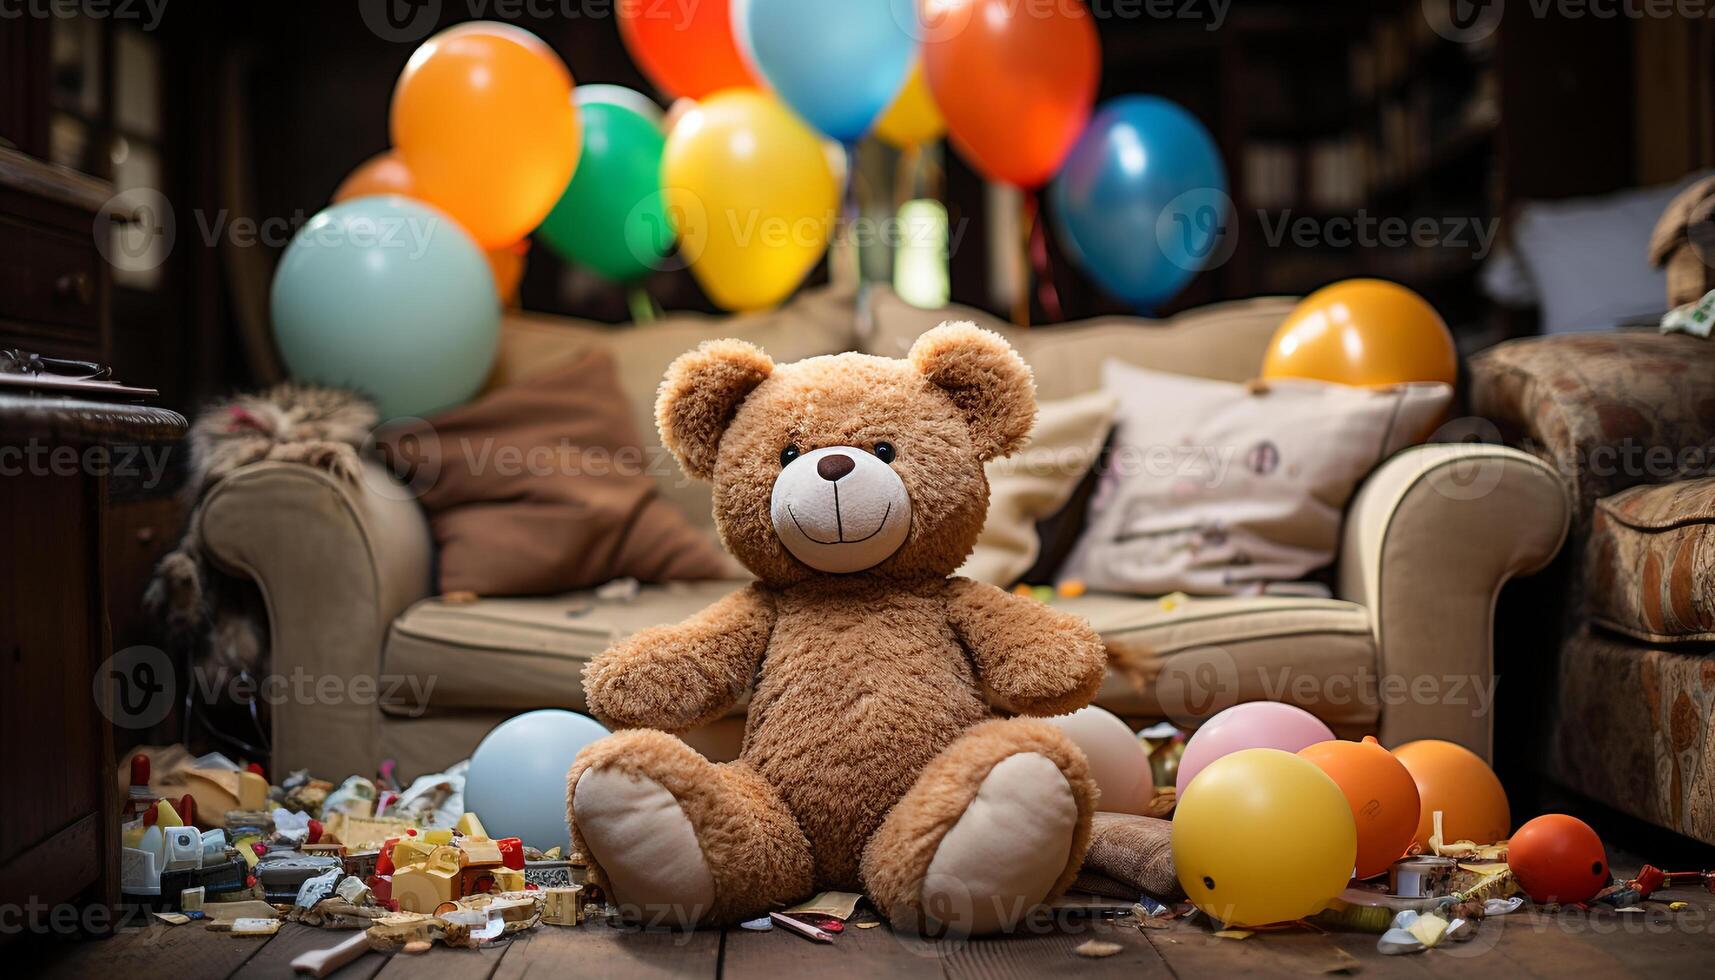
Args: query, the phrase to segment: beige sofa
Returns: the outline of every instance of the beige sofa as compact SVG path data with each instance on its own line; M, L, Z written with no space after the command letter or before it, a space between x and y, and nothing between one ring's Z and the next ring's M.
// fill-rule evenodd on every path
M371 770L381 758L395 758L407 775L434 770L465 757L489 728L514 713L541 707L583 708L580 668L617 638L648 625L681 619L737 585L733 582L648 586L632 600L602 600L589 594L448 604L431 595L432 541L425 517L402 485L375 466L357 491L307 467L265 462L234 473L210 491L194 516L213 561L258 583L269 608L276 690L291 692L272 708L274 766L281 771L305 766L327 777ZM1487 756L1491 749L1492 612L1501 584L1545 565L1560 546L1570 512L1564 487L1542 462L1501 447L1436 445L1402 452L1372 473L1349 508L1331 597L1198 598L1180 601L1093 594L1062 602L1145 663L1146 684L1110 677L1097 701L1136 724L1163 718L1190 725L1237 701L1271 697L1300 703L1345 736L1376 732L1387 745L1425 737L1452 738ZM921 330L972 311L917 311L884 292L872 297L873 320L859 336L850 299L813 291L776 313L729 319L680 316L642 327L615 328L531 315L509 317L493 384L508 384L598 343L613 350L635 415L648 433L655 384L669 360L708 336L738 336L757 342L781 361L852 348L898 356ZM1035 370L1042 398L1058 398L1093 389L1104 357L1216 379L1249 379L1291 300L1262 299L1211 306L1158 323L1119 319L1009 333ZM660 490L713 533L707 488L658 463ZM687 736L713 758L735 754L744 720L737 714Z

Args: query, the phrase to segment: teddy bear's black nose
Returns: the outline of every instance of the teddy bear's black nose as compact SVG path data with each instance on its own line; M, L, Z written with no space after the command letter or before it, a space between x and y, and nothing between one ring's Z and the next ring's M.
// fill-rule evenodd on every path
M831 454L821 458L817 465L817 472L820 477L830 482L837 481L854 470L855 464L852 458L845 454Z

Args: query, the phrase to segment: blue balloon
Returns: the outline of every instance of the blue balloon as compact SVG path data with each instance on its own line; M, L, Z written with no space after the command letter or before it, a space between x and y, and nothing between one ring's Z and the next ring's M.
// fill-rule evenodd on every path
M1100 106L1050 186L1049 199L1057 235L1079 265L1107 291L1143 310L1152 310L1179 292L1200 270L1218 265L1230 256L1236 238L1227 228L1232 212L1225 169L1212 136L1196 118L1175 103L1157 96L1124 96Z
M520 714L498 725L480 742L471 758L464 787L464 809L477 815L492 838L518 837L527 845L543 850L557 846L569 849L570 832L567 822L567 774L580 749L609 734L606 728L584 715L557 709L544 709Z
M735 38L770 86L799 115L824 134L849 145L864 136L901 90L917 52L915 6L896 0L735 0L732 13Z
M500 313L493 278L484 253L456 221L427 205L398 196L369 196L346 201L319 212L297 232L283 256L272 284L271 309L275 340L291 376L305 381L353 388L375 399L382 418L425 415L463 403L476 393L490 369L498 343Z

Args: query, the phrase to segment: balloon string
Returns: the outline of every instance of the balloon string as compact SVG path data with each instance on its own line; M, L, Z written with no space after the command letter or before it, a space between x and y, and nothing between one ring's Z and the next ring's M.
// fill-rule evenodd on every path
M844 237L845 245L850 249L853 282L862 284L862 260L857 225L860 215L860 206L858 196L858 164L857 145L855 141L842 143L846 162L846 185L842 198L839 234Z
M918 178L923 156L921 146L914 144L900 151L896 167L895 180L894 209L896 213L904 204L917 196Z
M628 293L628 303L634 324L640 324L651 323L659 319L659 312L658 307L648 290L643 285L639 284L631 287Z
M1045 225L1041 211L1039 191L1032 191L1029 195L1032 201L1031 212L1032 219L1028 247L1028 252L1037 288L1037 299L1050 323L1062 319L1061 304L1053 278Z
M1030 261L1031 239L1034 226L1037 203L1034 193L1026 191L1020 196L1019 229L1020 256L1022 260L1017 269L1022 273L1013 301L1012 321L1019 327L1029 327L1031 318L1030 283L1032 265Z

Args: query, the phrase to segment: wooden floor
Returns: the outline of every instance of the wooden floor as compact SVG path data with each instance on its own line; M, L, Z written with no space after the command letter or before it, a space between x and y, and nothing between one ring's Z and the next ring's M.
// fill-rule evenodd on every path
M1709 975L1715 962L1715 895L1683 887L1660 895L1689 905L1676 913L1653 901L1644 913L1522 912L1485 922L1473 940L1409 956L1384 957L1376 952L1374 934L1300 932L1260 933L1246 940L1218 939L1201 925L1177 921L1167 929L1141 930L1130 920L1064 921L1037 934L965 942L930 943L895 935L885 926L847 929L832 945L816 945L785 932L644 932L593 922L577 928L539 927L507 943L477 951L436 948L427 954L389 958L373 952L334 975L342 980L512 980L516 978L713 977L787 980L806 975L837 977L1197 977L1314 975L1345 972L1377 977L1424 977L1435 975L1614 978L1649 974L1677 980ZM20 943L5 956L19 976L116 980L182 980L291 977L289 961L302 952L335 944L350 935L289 924L268 941L239 939L192 925L131 930L108 939L78 943ZM1073 949L1090 938L1118 943L1122 951L1104 959L1081 958Z

